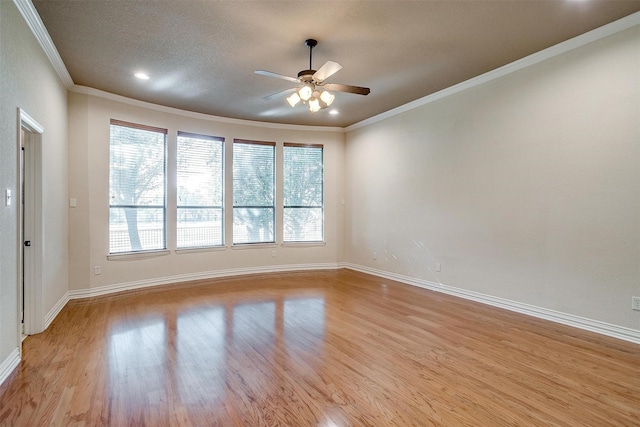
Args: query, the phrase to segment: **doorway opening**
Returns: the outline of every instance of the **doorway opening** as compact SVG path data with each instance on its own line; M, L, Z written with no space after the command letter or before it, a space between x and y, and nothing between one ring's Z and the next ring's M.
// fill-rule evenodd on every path
M18 225L18 289L19 337L39 333L44 330L44 318L42 300L42 277L43 247L42 170L42 136L44 129L41 125L22 109L18 109L19 122L18 159L19 182L18 201L19 214Z

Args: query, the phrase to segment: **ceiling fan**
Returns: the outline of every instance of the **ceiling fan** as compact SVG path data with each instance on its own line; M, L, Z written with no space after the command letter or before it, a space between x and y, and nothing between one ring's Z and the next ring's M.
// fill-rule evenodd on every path
M320 69L316 70L312 69L312 49L317 46L317 41L313 39L306 39L305 44L309 50L309 69L300 71L296 78L283 75L263 70L255 70L256 74L277 78L300 84L302 86L292 88L264 97L267 100L280 96L291 93L287 100L289 104L293 107L299 102L308 103L310 112L315 112L328 107L336 97L330 91L344 92L362 95L367 95L371 92L369 88L335 83L325 83L325 80L340 70L342 66L336 62L332 61L327 61Z

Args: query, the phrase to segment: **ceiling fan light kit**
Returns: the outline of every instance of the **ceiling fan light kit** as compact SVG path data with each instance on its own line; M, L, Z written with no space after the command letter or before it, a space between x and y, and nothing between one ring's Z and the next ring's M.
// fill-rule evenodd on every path
M296 104L301 101L301 97L299 96L297 92L296 92L287 98L287 102L292 106L290 107L295 107Z
M323 91L320 95L320 99L328 106L331 105L335 98L335 95L334 95L327 91Z
M322 108L323 108L320 104L319 100L316 98L311 98L309 101L309 110L313 113L318 111Z
M315 89L312 84L305 84L298 92L300 98L304 101L308 101L312 96L314 89Z
M343 67L335 61L328 61L317 71L312 68L312 50L317 45L317 41L313 39L306 39L305 44L309 50L309 69L300 71L296 78L282 75L268 71L258 70L254 73L282 79L289 81L302 84L301 88L292 88L266 97L263 99L270 99L276 96L294 92L286 99L291 107L295 107L299 103L307 104L310 112L314 113L331 105L335 99L335 95L327 90L351 93L363 95L367 95L371 92L369 88L339 84L326 84L326 90L324 81Z

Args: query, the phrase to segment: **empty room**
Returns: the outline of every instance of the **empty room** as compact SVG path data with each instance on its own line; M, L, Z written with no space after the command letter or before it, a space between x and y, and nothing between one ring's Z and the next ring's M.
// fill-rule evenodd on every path
M640 426L640 0L356 1L0 0L0 426Z

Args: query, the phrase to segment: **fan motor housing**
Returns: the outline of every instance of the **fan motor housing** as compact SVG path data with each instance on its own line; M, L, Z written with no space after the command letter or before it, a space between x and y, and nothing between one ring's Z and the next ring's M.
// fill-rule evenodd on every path
M313 75L317 72L314 70L308 69L310 70L303 70L298 73L297 77L302 81L310 81L313 79Z

